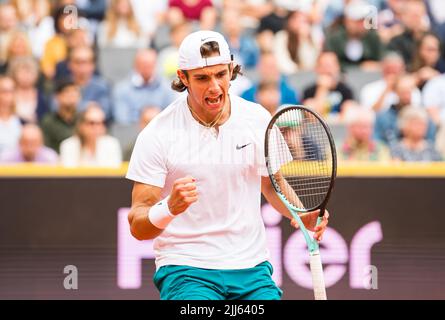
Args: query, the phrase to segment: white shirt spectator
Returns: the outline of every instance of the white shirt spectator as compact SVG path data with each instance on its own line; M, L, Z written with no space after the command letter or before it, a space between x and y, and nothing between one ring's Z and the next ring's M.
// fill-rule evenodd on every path
M161 14L167 11L168 5L168 0L131 0L132 5L134 14L138 23L141 27L144 33L149 34L153 34L156 30L158 21Z
M9 119L5 121L0 119L0 153L7 149L11 149L17 145L20 137L22 125L18 117L14 115L14 116L9 117Z
M143 32L139 35L135 34L132 30L129 29L126 23L122 21L118 22L117 30L115 35L110 39L108 39L108 29L109 27L107 22L103 21L100 25L98 31L98 43L100 47L104 47L111 46L109 47L128 48L145 48L149 46L150 42L150 38Z
M95 154L88 153L82 150L80 140L77 136L73 136L63 141L60 148L60 157L62 165L68 167L90 166L99 167L117 167L121 166L122 156L120 145L116 138L107 135L99 138L97 142L96 150Z
M387 86L385 80L381 79L367 84L361 89L360 94L360 104L365 107L369 109L374 105L385 90ZM398 103L398 98L395 92L390 92L392 93L387 94L384 100L382 107L379 111L380 112L387 110L391 105ZM421 105L422 99L420 90L417 88L412 92L411 99L411 104L419 106Z
M423 89L423 105L428 109L434 108L438 108L438 111L440 119L436 119L441 122L445 122L445 94L444 96L445 88L445 75L440 75L428 81L425 85Z

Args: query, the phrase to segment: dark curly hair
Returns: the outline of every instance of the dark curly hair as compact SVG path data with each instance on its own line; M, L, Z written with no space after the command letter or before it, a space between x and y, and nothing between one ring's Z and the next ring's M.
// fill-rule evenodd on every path
M206 58L210 57L215 54L220 54L219 47L218 43L215 41L211 41L201 45L200 50L202 58ZM181 92L185 91L188 87L182 82L180 78L176 78L176 79L172 81L171 86L172 89L176 91ZM234 66L232 75L231 80L235 80L239 73L240 74L242 75L241 69L241 65L236 65ZM182 71L188 79L188 74L186 70L182 70ZM229 68L230 70L230 65Z

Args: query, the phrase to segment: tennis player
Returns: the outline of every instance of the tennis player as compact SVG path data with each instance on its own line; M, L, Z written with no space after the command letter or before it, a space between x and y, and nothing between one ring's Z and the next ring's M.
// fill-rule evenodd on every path
M271 116L262 106L228 94L230 83L240 72L240 66L234 63L227 43L221 34L211 31L198 31L187 36L180 45L178 77L171 85L174 90L185 92L152 121L139 135L133 151L126 178L135 181L132 193L132 207L128 217L132 235L139 240L154 239L156 262L155 284L159 290L161 299L219 300L232 299L280 299L282 292L272 279L272 267L269 263L264 224L260 212L260 191L270 204L286 217L291 218L289 212L274 191L267 173L264 157L264 135ZM305 215L302 219L307 228L314 232L314 238L320 241L327 224L327 212L321 224L315 228L318 210ZM299 226L292 220L293 227Z

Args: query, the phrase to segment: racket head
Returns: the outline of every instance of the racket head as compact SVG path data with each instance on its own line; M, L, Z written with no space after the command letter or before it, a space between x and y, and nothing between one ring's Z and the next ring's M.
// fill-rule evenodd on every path
M307 212L321 209L320 216L322 216L332 191L337 171L337 158L334 140L328 126L321 116L305 106L296 105L286 107L277 112L270 121L266 131L265 142L265 154L267 170L274 189L283 198L298 212Z

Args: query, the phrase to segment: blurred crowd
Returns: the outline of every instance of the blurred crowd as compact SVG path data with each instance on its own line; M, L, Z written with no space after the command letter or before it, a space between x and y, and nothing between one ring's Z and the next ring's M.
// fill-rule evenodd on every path
M334 127L344 128L344 134L336 140L339 158L346 161L442 161L445 156L445 28L445 1L441 0L0 0L0 164L26 162L61 164L68 167L87 166L117 167L130 157L133 144L109 133L129 126L139 131L178 96L169 86L175 80L179 46L183 38L194 30L209 29L221 32L226 38L237 63L241 65L244 75L232 82L231 93L261 104L272 114L286 104L303 104L315 109ZM130 71L118 79L109 78L107 71L129 63L121 53L133 51ZM358 90L345 75L352 73L359 80L368 74L379 74L378 78L364 84ZM312 80L301 89L291 80L309 74ZM115 52L114 58L104 64L104 52Z

